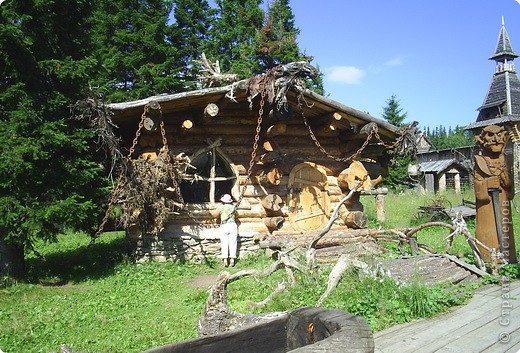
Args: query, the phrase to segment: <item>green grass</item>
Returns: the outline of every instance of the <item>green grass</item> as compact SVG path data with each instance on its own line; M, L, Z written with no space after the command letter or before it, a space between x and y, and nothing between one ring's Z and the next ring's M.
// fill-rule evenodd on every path
M66 344L78 351L101 352L138 352L155 346L197 337L196 323L203 311L208 289L194 287L188 284L196 277L205 274L217 274L223 269L215 259L201 265L182 263L154 263L134 264L128 256L123 232L105 233L92 247L85 250L89 240L87 236L79 234L67 234L59 237L59 243L37 244L36 250L46 257L45 261L29 253L27 261L29 273L24 282L5 279L0 284L0 349L6 352L44 352L59 351L60 344ZM440 287L428 288L417 283L403 287L388 279L360 278L354 270L344 276L338 287L324 303L324 307L342 309L365 317L374 331L421 317L429 317L464 302L470 294L469 288L455 287L447 291ZM313 306L325 290L330 267L323 267L318 274L296 273L297 286L285 291L264 308L252 311L250 303L262 300L284 279L285 273L280 271L265 279L245 279L230 284L228 297L231 308L241 312L264 312L289 310L304 306ZM433 197L387 195L386 199L387 221L386 227L408 227L415 208ZM419 241L443 249L442 239L447 235L446 230L429 230L418 234ZM233 270L267 267L272 261L262 254L241 260ZM375 211L367 198L365 202L372 226L379 226L375 220ZM454 250L470 254L466 243L462 241ZM519 214L514 212L515 234L519 234L520 224ZM518 266L510 266L504 270L512 276L518 276ZM452 204L458 204L460 196L450 195ZM520 249L518 236L516 249Z
M66 344L77 350L96 352L138 352L151 347L173 341L186 339L196 336L196 322L202 310L206 296L206 289L188 287L187 282L202 273L219 271L215 268L176 263L150 263L139 265L131 263L125 256L123 234L106 234L86 252L73 246L74 243L85 245L88 240L86 236L68 234L60 238L60 243L46 246L38 250L47 257L47 262L32 258L28 263L32 273L28 283L16 283L0 291L0 348L7 352L49 352L59 349L60 344Z
M463 199L468 200L475 200L473 190L469 190L461 194L447 193L440 196L432 194L419 195L414 193L412 194L396 194L390 193L385 198L386 220L385 224L379 224L376 219L376 212L374 203L369 196L365 196L362 200L365 206L365 211L369 217L369 227L378 228L378 227L391 228L404 228L414 226L413 222L419 206L430 205L435 202L440 198L444 198L444 205L449 205L456 206L461 204ZM428 228L416 233L418 242L429 246L439 253L443 253L446 248L446 242L444 239L451 233L447 228L439 227ZM456 255L462 256L464 260L474 264L474 256L467 242L463 236L457 234L454 238L450 253ZM513 206L512 211L515 239L517 254L520 254L520 213L516 211ZM471 234L475 234L475 223L474 219L469 219L466 223ZM520 194L517 194L515 198L516 203L520 208ZM393 244L388 246L395 249ZM451 223L448 219L447 223Z
M401 285L388 278L360 278L356 270L350 270L345 274L337 288L325 301L322 307L340 309L365 317L373 331L378 331L390 326L419 318L429 317L444 311L451 306L463 304L470 296L470 288L458 286L447 292L444 287L426 287L417 282L410 285ZM283 311L295 309L305 306L314 306L326 288L327 278L331 268L326 266L316 275L298 273L296 277L298 281L296 286L278 296L264 308L253 311L257 313ZM233 284L229 287L231 293L229 297L232 309L242 312L250 312L251 303L264 299L282 279L283 273L277 273L273 279L264 279L260 281L249 278Z

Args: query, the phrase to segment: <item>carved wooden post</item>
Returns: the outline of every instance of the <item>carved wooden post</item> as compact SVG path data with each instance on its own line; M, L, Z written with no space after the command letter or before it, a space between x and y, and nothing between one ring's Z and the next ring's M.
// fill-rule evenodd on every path
M361 191L361 195L374 195L375 203L376 210L377 220L380 224L384 224L386 221L385 209L385 205L384 201L385 199L385 195L389 193L387 188L376 188L378 189L364 190Z
M513 176L515 190L520 188L520 127L519 129L520 124L516 123L518 124L513 125L510 131L511 140L513 145Z
M503 126L491 125L482 129L481 133L474 138L482 150L482 155L475 155L475 176L476 214L476 238L487 247L501 252L506 262L513 263L517 262L513 230L510 200L514 197L513 184L510 174L510 170L503 152L507 139L507 133ZM490 251L484 247L478 246L484 259L492 261Z
M385 195L383 194L379 194L375 196L376 213L377 219L377 220L380 224L384 224L386 222L385 205L384 206Z

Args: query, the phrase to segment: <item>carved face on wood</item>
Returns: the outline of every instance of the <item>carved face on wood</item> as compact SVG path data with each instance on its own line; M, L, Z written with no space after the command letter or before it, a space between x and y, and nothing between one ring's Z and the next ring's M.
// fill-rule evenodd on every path
M501 153L506 143L508 135L504 127L495 125L491 125L484 128L483 129L480 134L475 137L476 142L478 143L485 152L497 153Z

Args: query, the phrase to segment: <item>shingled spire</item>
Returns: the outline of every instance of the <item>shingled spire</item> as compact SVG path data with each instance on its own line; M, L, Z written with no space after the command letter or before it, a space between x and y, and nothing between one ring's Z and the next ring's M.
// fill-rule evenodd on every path
M504 19L502 16L502 26L499 35L496 49L494 54L488 59L498 62L504 63L508 61L512 61L515 58L519 56L514 53L507 31L505 27Z
M479 113L476 122L466 127L469 129L474 129L493 124L505 124L520 121L520 80L515 70L514 59L519 56L514 52L502 17L502 23L495 52L489 59L496 62L495 73L482 106L478 108Z

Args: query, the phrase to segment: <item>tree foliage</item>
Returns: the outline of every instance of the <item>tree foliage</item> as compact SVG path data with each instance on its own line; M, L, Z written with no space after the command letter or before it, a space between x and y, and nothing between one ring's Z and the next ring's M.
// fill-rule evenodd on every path
M400 107L400 103L396 96L397 95L393 95L386 101L386 105L383 109L383 113L382 117L387 121L392 124L398 127L402 127L404 125L404 121L407 117L407 112L402 112L402 108Z
M69 104L82 97L87 80L93 69L95 62L88 54L89 38L82 35L88 26L85 22L90 13L90 3L86 1L54 0L9 2L0 6L0 47L1 55L0 108L0 239L3 245L8 244L18 252L15 256L23 258L24 247L30 247L36 237L53 241L59 232L70 229L92 232L95 225L93 221L99 212L96 203L103 191L99 165L94 160L90 143L92 133L70 118ZM20 273L23 269L1 267L6 263L0 261L0 272Z
M133 99L139 99L160 93L180 91L184 86L178 79L179 72L183 67L180 63L180 55L175 45L173 45L174 27L168 24L168 17L172 8L172 2L163 0L130 1L126 0L98 0L94 3L94 12L92 18L93 27L90 34L95 45L93 55L98 63L97 71L92 80L93 85L100 88L102 93L108 101L121 101Z
M431 143L435 149L442 149L462 147L474 145L474 140L472 134L459 125L452 129L450 126L447 130L444 126L440 125L433 129L427 128L426 131L426 135Z
M289 0L275 0L270 2L264 17L264 21L263 25L257 33L256 46L256 55L260 66L260 70L263 72L277 65L298 61L309 61L313 58L308 56L299 48L297 38L300 33L299 29L295 23L295 17L289 4ZM320 75L308 83L311 88L318 93L323 94L323 77Z
M172 32L172 44L177 48L178 63L179 67L178 69L179 81L183 82L185 89L195 88L195 82L197 81L198 69L194 62L200 58L201 54L205 49L205 44L209 39L209 31L214 21L216 11L210 8L206 0L177 0L174 2Z
M271 68L281 64L312 59L300 50L297 40L300 30L296 27L293 13L288 0L274 0L268 3L266 12L260 6L263 0L217 0L216 13L209 13L215 15L213 24L210 28L204 50L208 58L213 62L218 60L222 72L237 74L241 78L246 78L264 73ZM309 83L312 89L323 94L323 83L321 75Z
M214 24L209 31L210 39L206 44L206 55L213 61L218 60L220 64L222 72L230 72L239 75L240 78L247 78L252 76L260 71L260 67L258 62L250 59L255 57L256 50L255 43L257 32L262 25L264 16L264 11L260 8L261 0L216 0L217 10L216 19Z
M258 57L261 65L264 69L294 61L306 60L306 58L300 51L297 41L297 37L301 31L295 25L294 16L287 0L277 0L270 3L265 16L264 23L257 35L257 45Z
M413 151L409 151L404 154L399 154L394 151L387 150L386 152L389 158L388 170L388 174L385 178L383 184L393 189L394 190L401 191L411 186L411 181L408 175L408 165L415 159ZM383 107L383 118L390 123L398 127L403 127L406 125L403 121L407 118L407 113L403 111L395 95L392 95L386 102L386 106Z

